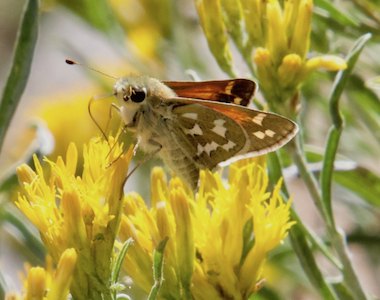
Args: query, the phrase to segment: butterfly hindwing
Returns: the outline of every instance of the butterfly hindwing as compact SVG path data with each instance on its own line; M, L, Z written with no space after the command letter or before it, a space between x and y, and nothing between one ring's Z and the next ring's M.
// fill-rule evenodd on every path
M190 104L188 105L178 105L173 108L173 112L175 116L173 128L174 130L173 135L179 143L183 144L185 149L189 150L187 154L202 168L214 169L219 163L228 159L240 151L245 145L246 139L241 127L235 122L221 113L213 110L200 104ZM190 143L192 146L184 145Z
M176 117L177 126L183 131L183 134L192 145L191 153L196 153L195 158L203 165L211 169L221 162L228 163L246 157L251 157L261 155L276 150L289 141L296 133L298 129L297 125L293 122L276 114L259 111L239 106L195 99L190 99L176 98L173 104L173 112Z

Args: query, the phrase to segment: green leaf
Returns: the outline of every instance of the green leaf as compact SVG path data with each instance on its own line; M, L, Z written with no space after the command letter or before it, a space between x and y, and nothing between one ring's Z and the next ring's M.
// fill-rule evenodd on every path
M355 168L355 169L347 171L339 171L334 173L334 180L338 183L359 196L364 200L370 204L380 207L380 177L375 174L367 169L360 167Z
M330 112L333 123L328 136L327 143L320 180L322 193L322 202L327 215L325 216L333 244L342 262L343 268L342 272L345 280L344 284L350 291L354 298L361 299L366 298L364 293L353 268L346 248L344 237L336 228L332 210L331 191L332 178L334 169L334 163L344 123L339 107L340 99L349 77L365 45L371 37L371 34L365 34L357 40L346 59L347 63L347 69L341 71L336 75L331 95L329 100L330 106Z
M339 101L342 94L346 86L353 69L359 57L359 56L365 45L371 37L371 34L365 34L357 40L347 56L346 60L347 64L347 68L338 72L335 78L334 84L329 99L330 107L330 111L334 126L337 128L341 128L343 121L339 109Z
M354 300L354 298L351 294L350 292L345 285L340 282L336 283L334 283L333 286L334 290L335 290L339 297L339 299L352 300Z
M118 254L116 259L113 265L111 275L111 285L115 285L117 284L121 268L128 249L131 244L133 243L133 239L131 238L129 238L129 239L125 241L119 253Z
M169 238L167 237L163 240L162 240L154 251L153 256L153 272L154 284L152 287L148 297L148 300L152 300L157 299L159 290L162 284L164 274L163 274L164 252L167 242Z
M346 26L353 26L357 27L359 25L357 21L355 19L348 15L343 13L342 9L335 6L332 1L326 0L315 0L315 5L320 8L321 8L326 11L329 15L329 19L333 19L341 24L341 25Z
M25 88L29 76L33 55L38 34L39 12L39 0L29 0L26 4L23 15L16 42L12 65L2 96L0 106L0 152L10 123Z
M0 299L5 299L6 283L4 279L4 277L1 271L0 273Z
M347 69L341 71L336 75L329 101L330 105L330 112L333 123L333 126L330 130L327 142L323 163L322 173L320 178L322 194L322 202L328 214L328 217L331 223L334 223L331 201L331 186L334 167L334 163L343 127L343 119L339 107L339 101L353 69L359 57L359 56L365 45L371 37L371 34L366 34L358 39L349 53L346 60L347 62Z
M247 255L254 245L255 241L255 239L253 235L252 237L253 229L253 220L251 217L245 224L243 230L243 246L242 253L240 261L240 265L244 265L243 264Z
M293 248L297 255L298 259L299 259L303 269L312 283L319 291L323 298L324 299L338 299L331 288L324 279L323 275L317 265L314 256L300 227L296 225L291 228L290 233L290 238Z
M22 248L28 250L28 253L33 254L33 259L38 263L42 263L44 260L46 255L46 251L44 246L39 236L37 231L30 224L21 213L20 211L16 209L14 205L8 205L0 207L0 219L3 223L7 223L12 226L14 230L11 232L18 232L14 235L21 241Z

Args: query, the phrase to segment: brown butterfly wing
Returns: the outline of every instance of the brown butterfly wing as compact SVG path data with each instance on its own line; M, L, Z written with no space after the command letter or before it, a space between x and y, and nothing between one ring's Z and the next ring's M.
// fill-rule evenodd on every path
M227 103L231 103L239 105L247 106L250 100L253 96L256 90L256 84L254 81L246 79L234 79L230 80L204 81L201 82L173 81L166 81L163 83L174 90L178 97L187 98L192 98Z
M229 121L225 123L225 127L228 131L227 135L235 144L239 144L241 148L238 152L231 151L222 156L218 156L214 163L224 162L229 163L243 158L256 156L271 152L276 150L288 142L294 137L298 130L298 126L292 121L277 114L259 111L236 105L195 99L189 99L178 98L167 100L173 103L173 112L178 116L183 118L184 114L188 112L187 108L191 108L191 112L195 112L192 104L197 104L204 108L204 113L209 115L209 121L210 125L216 117L221 115ZM197 148L199 144L204 145L204 140L205 136L199 135L191 138L194 147ZM195 119L191 126L194 126L196 122L201 126L206 122L202 119ZM234 126L232 124L239 125L239 130ZM224 145L230 141L225 141L220 145ZM200 118L199 112L196 118ZM210 143L213 141L209 140L206 142Z

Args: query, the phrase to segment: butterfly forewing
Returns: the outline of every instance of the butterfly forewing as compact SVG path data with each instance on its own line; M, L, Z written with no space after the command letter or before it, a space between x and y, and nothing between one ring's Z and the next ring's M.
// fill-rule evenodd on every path
M232 80L202 81L203 82L169 81L163 83L174 90L179 97L200 99L240 105L247 106L250 100L253 96L256 90L256 82L246 79L234 79Z

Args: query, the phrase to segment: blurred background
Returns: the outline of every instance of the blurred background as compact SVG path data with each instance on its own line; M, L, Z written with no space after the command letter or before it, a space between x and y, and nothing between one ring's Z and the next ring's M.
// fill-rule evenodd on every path
M33 141L44 142L32 147L42 147L51 158L64 154L69 141L81 143L100 133L88 115L87 106L89 99L96 95L104 95L111 92L114 80L82 67L65 65L65 59L70 58L118 78L130 74L145 74L164 80L221 79L229 77L222 72L208 48L193 1L179 0L112 0L99 2L67 0L58 1L42 1L38 40L28 83L7 135L3 151L0 157L0 177L6 177L8 172L23 160ZM315 13L313 20L311 54L328 53L344 56L358 37L364 33L371 32L373 36L371 44L363 51L341 104L346 123L339 150L338 168L347 169L359 166L361 171L354 174L362 186L353 192L347 189L344 184L334 185L335 209L339 224L348 233L348 241L354 254L353 261L359 272L360 281L368 292L379 297L378 279L380 275L379 261L380 239L379 205L380 147L380 113L379 94L380 82L377 78L380 68L378 40L380 36L380 4L374 1L357 1L334 1L335 7L348 15L351 21L334 18L326 12L326 1L315 1ZM0 198L2 214L0 221L0 266L7 286L11 289L20 290L19 275L26 260L32 265L43 264L44 254L38 243L38 235L8 202L15 194L1 193ZM305 82L302 92L302 116L305 139L310 148L322 153L327 133L331 124L327 100L335 74L317 72ZM313 292L289 246L285 244L285 248L273 254L272 282L278 284L277 289L284 291L284 299L318 299L317 295ZM25 0L1 0L0 5L0 89L4 87L8 72L12 62L12 53ZM304 186L298 178L296 170L291 166L284 171L294 198L294 205L306 224L323 237L321 223ZM127 190L136 190L149 199L149 170L160 161L153 160L143 165L128 183ZM103 125L107 122L110 99L105 99L104 103L95 103L94 116ZM235 49L232 49L238 76L251 77L250 73ZM332 278L337 275L322 256L320 262L327 275ZM25 232L34 236L36 240L26 240ZM321 166L317 160L313 166L317 173ZM115 116L112 126L118 127L119 121Z

